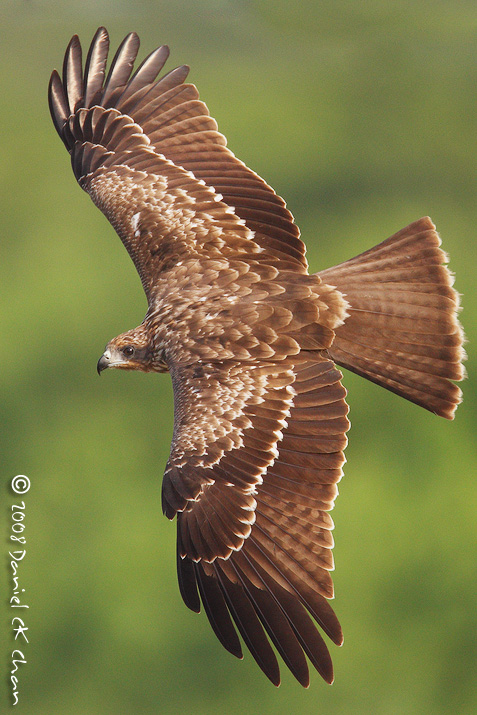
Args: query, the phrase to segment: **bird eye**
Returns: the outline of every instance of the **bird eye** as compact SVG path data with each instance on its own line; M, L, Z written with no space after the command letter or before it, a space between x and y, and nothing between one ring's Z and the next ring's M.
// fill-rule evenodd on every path
M128 357L132 356L134 353L134 348L131 346L125 346L122 351L125 356Z

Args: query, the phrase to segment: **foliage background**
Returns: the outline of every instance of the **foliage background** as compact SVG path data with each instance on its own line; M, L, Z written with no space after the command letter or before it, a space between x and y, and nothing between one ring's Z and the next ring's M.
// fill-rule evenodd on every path
M474 2L311 0L243 0L137 0L3 0L0 12L2 69L0 173L2 324L2 514L7 554L11 504L16 502L7 485L14 474L28 474L33 486L25 497L27 552L20 574L25 593L29 639L20 673L18 712L36 714L183 713L476 713L476 531L475 262L475 46L477 15ZM303 692L284 668L281 689L272 688L247 654L241 664L222 650L205 620L184 608L176 587L173 526L161 516L160 484L173 424L169 377L122 373L96 375L95 363L110 337L140 322L146 307L140 283L113 230L74 182L67 156L50 123L45 92L52 67L59 67L69 37L77 31L86 47L99 24L109 27L113 49L130 29L141 34L142 56L162 42L173 48L169 68L185 62L233 150L286 198L308 245L311 270L332 265L361 252L422 215L430 214L439 228L466 301L462 317L469 340L465 401L450 424L352 375L346 374L352 422L346 472L335 512L336 608L345 631L345 647L332 649L337 681L329 688L314 673L310 690ZM7 673L12 649L11 612L2 598L2 662ZM2 592L10 594L9 569L2 570ZM10 688L2 675L2 702L9 702Z

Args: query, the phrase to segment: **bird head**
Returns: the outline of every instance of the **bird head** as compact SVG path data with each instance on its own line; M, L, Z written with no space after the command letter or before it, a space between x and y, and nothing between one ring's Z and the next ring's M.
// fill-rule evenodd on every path
M97 364L98 375L106 368L116 368L120 369L150 371L154 369L152 365L152 353L151 344L147 332L142 325L138 327L114 338L107 344L104 352Z

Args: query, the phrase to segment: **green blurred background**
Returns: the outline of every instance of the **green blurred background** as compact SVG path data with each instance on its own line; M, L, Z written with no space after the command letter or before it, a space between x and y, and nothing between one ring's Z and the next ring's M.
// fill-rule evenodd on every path
M20 673L18 713L90 715L168 713L477 713L476 612L476 401L474 385L476 226L475 191L475 48L477 16L475 2L305 1L293 4L284 0L82 1L3 0L0 12L2 75L0 103L1 139L2 299L2 512L5 552L9 552L10 505L16 502L7 485L14 474L27 473L33 485L25 497L27 554L21 567L29 639ZM187 611L177 591L174 557L175 529L161 514L160 485L173 425L169 377L112 372L99 379L94 368L107 340L142 321L146 303L138 277L112 228L75 183L66 153L50 122L45 94L51 69L60 66L67 42L76 31L86 46L99 24L108 26L114 47L132 29L142 36L141 57L163 42L173 48L169 68L185 62L232 149L286 198L306 241L312 271L327 267L361 252L422 215L430 214L439 228L466 307L462 315L469 341L465 401L450 424L351 374L345 374L352 419L347 469L335 511L336 608L346 635L343 649L332 647L337 681L329 688L313 673L311 689L303 691L283 667L283 684L277 691L262 675L248 653L241 663L221 649L205 618ZM9 609L2 598L2 668L7 672L13 645ZM2 592L11 593L8 568L2 570ZM2 674L2 703L9 702L10 688Z

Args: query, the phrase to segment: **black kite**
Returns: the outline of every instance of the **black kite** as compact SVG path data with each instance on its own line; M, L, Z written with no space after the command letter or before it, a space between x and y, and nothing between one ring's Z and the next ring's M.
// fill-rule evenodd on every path
M462 331L456 318L458 300L435 227L429 218L421 218L377 246L342 264L310 276L298 229L283 200L264 181L233 155L194 86L184 83L189 69L184 65L155 80L169 54L167 46L154 50L131 76L140 43L135 32L126 36L104 78L110 38L102 27L93 38L83 73L81 46L75 35L66 52L62 79L53 71L48 93L55 128L68 149L76 179L115 228L139 272L149 305L142 325L109 341L97 370L109 367L171 373L176 413L171 450L163 481L163 509L170 520L177 516L177 560L180 591L187 607L199 612L201 600L215 634L230 653L242 657L237 628L261 669L276 686L280 683L279 665L266 633L300 684L309 685L307 657L327 682L334 680L330 654L310 615L335 644L342 644L342 630L327 600L333 597L331 510L344 464L348 409L337 363L450 420L462 395L452 380L462 380Z

